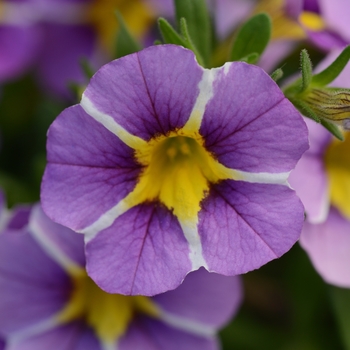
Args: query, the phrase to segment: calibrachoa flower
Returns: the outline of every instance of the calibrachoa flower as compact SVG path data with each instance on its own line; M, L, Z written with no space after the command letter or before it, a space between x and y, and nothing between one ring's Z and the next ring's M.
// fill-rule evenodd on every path
M98 288L85 272L84 265L83 237L60 225L54 223L44 215L39 205L30 210L27 222L15 220L16 212L12 220L13 224L12 229L6 229L0 236L0 333L5 337L7 350L46 350L52 348L64 350L112 350L199 349L213 350L219 348L215 332L236 312L242 297L241 282L239 277L227 277L208 273L203 269L190 274L181 286L176 290L150 298L142 296L125 296L107 293Z
M349 132L344 133L345 141L342 142L334 139L323 127L309 119L305 121L309 127L310 143L310 148L303 156L290 176L290 183L297 192L304 204L307 216L300 239L301 246L306 250L315 268L327 282L344 287L350 287L350 281L348 271L350 264L349 258L350 244L349 226L350 222L350 204L349 200L350 192L350 136ZM339 76L333 81L331 85L340 87L349 88L350 65L348 64ZM333 51L316 69L321 70L330 64L338 55L341 51Z
M308 146L306 126L299 114L285 97L272 79L261 68L241 62L226 63L223 67L209 70L198 65L192 52L179 46L165 45L152 47L107 64L96 73L84 93L80 104L65 110L55 121L48 132L48 163L43 179L41 195L44 209L53 220L85 235L88 273L102 289L110 292L151 295L175 288L181 283L187 273L203 266L210 271L228 275L240 274L255 269L288 251L299 237L303 221L303 205L286 183L289 173Z
M1 10L0 17L0 82L6 81L17 77L28 71L29 68L34 68L43 86L60 95L67 96L69 83L76 82L85 83L80 63L81 58L87 58L93 66L97 68L110 59L117 29L117 22L114 12L117 8L124 16L134 35L140 37L146 33L155 20L155 14L151 6L141 0L110 0L65 0L61 1L53 0L23 0L21 1L0 1Z

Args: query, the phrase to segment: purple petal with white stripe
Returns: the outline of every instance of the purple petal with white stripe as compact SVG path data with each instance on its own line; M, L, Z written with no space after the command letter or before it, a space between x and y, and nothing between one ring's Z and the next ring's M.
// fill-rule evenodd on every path
M202 203L203 210L199 214L199 231L203 247L203 254L208 264L209 271L230 275L241 274L257 268L271 260L279 257L290 249L299 237L303 223L303 206L293 191L286 186L278 185L255 184L233 181L225 181L220 184L213 186L208 197Z
M130 133L146 140L158 134L166 134L172 130L183 127L188 119L199 92L198 84L202 77L203 69L198 65L192 52L176 45L167 45L163 46L154 46L132 55L127 56L103 66L94 76L84 93L85 97L90 100L97 110L112 117L116 122Z
M87 272L101 288L111 293L152 295L176 288L181 283L185 276L191 269L191 263L189 259L189 248L180 226L175 216L163 206L152 203L137 206L131 209L116 219L113 225L101 232L86 245Z
M17 232L6 232L0 235L0 289L1 293L0 304L0 333L11 333L32 325L52 316L55 313L61 310L69 296L69 292L71 287L70 280L64 270L53 261L42 249L29 232L21 231Z
M229 66L228 72L221 70L214 83L214 95L207 105L200 130L201 135L205 138L205 147L215 155L220 163L230 168L252 172L269 172L273 173L286 172L292 170L301 156L308 149L307 138L307 129L299 113L285 97L274 81L260 68L242 62L238 62Z
M49 141L47 148L48 165L43 178L41 193L42 206L47 214L55 221L76 230L83 228L97 220L100 216L128 194L135 186L137 177L142 169L133 159L133 150L127 146L114 135L84 112L84 110L78 105L65 110L50 127L48 135Z
M307 221L311 223L319 223L325 220L327 216L329 208L329 185L323 158L326 148L331 141L331 135L325 128L311 120L304 118L309 130L310 149L306 151L289 177L289 182L304 204L307 215Z

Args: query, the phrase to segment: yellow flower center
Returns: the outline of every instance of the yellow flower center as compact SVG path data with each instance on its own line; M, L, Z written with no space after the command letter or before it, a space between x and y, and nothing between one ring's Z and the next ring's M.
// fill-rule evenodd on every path
M138 38L142 37L153 22L154 22L155 18L151 8L142 0L95 0L92 4L89 11L89 20L95 27L102 43L104 47L110 50L112 49L118 28L118 25L115 14L116 9L120 12L132 34Z
M297 20L292 18L287 15L284 7L285 5L285 0L260 0L255 8L254 13L259 13L264 12L270 15L272 23L272 30L271 39L274 40L284 39L293 40L300 40L306 38L306 35L304 30Z
M226 179L230 177L225 167L216 161L210 153L205 150L202 139L199 135L195 133L188 135L182 129L167 136L159 136L149 141L146 146L139 148L136 152L136 158L138 162L144 166L144 170L134 190L125 199L125 203L128 207L132 207L140 203L158 200L174 213L182 223L194 223L197 219L197 215L200 209L200 203L205 197L209 190L209 183L216 183L222 179Z
M70 298L64 309L60 312L57 319L59 323L65 323L82 318L94 331L97 337L105 343L109 344L113 343L125 333L136 312L141 313L154 317L158 316L159 312L156 306L149 298L142 296L127 296L116 294L109 294L100 289L87 275L84 270L80 275L72 277L73 287Z
M300 23L305 27L313 31L321 31L325 29L326 27L325 23L321 17L317 14L312 12L304 11L304 13L303 11L299 17L299 19Z
M325 155L325 165L330 184L330 197L331 203L337 207L344 216L350 218L350 142L350 133L346 133L344 142L335 139L328 148Z

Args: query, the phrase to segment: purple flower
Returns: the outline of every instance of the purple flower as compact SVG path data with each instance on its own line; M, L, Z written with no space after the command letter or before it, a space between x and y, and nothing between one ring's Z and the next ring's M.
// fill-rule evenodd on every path
M62 96L68 96L68 84L73 82L80 83L86 83L80 64L81 58L87 58L92 66L97 69L111 57L112 44L117 26L114 9L118 7L118 1L62 0L23 0L21 1L2 1L2 16L0 20L0 82L19 77L30 69L34 69L37 77L43 87ZM123 5L122 12L135 35L140 36L145 33L155 18L151 8L142 1L130 0L127 6Z
M350 263L350 220L339 213L339 211L332 206L326 221L319 224L315 224L305 223L300 240L300 244L307 252L316 270L323 278L327 282L341 287L350 288L350 277L349 273Z
M240 277L227 277L208 273L203 269L190 274L178 289L152 298L141 296L124 296L116 294L109 294L99 289L87 275L84 269L84 252L83 236L77 234L64 227L54 223L44 215L38 204L30 212L27 223L17 221L17 230L4 230L0 236L0 332L5 338L8 350L46 350L51 348L63 350L109 350L118 348L118 350L193 349L215 350L219 348L215 332L226 323L236 311L241 301L242 293Z
M44 210L53 220L85 235L88 273L103 290L116 293L153 295L177 287L188 273L203 266L210 271L228 275L236 275L255 269L287 252L299 237L303 221L303 206L287 184L288 176L303 152L308 148L305 123L271 78L258 67L240 62L227 63L223 67L207 70L198 65L191 51L172 45L152 47L107 64L96 73L84 93L80 104L65 110L51 126L48 135L48 163L43 179L41 196Z
M343 287L350 287L350 280L348 275L350 242L349 228L350 222L350 204L349 200L350 192L350 136L349 132L344 133L345 141L341 142L333 138L323 127L308 119L306 121L309 130L310 148L303 156L292 173L289 180L304 204L307 216L300 239L300 244L307 252L315 268L327 282ZM338 77L331 85L340 87L349 88L350 65L348 64ZM321 71L329 65L338 55L341 50L337 50L328 55L326 59L317 67L316 71Z

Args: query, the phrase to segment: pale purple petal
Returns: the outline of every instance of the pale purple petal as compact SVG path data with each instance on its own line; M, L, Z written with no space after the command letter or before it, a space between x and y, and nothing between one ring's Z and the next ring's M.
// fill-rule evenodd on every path
M298 239L303 225L303 214L304 208L295 193L286 186L278 185L254 184L235 181L224 181L223 183L213 186L208 196L202 203L203 208L199 215L199 228L203 249L203 254L208 264L209 270L226 275L241 274L257 268L271 260L279 257L288 251Z
M10 216L7 223L6 227L6 231L10 230L14 230L14 231L23 229L28 224L30 212L31 212L31 206L20 205L13 208L10 212Z
M217 33L219 38L223 39L238 25L248 18L249 15L253 9L255 2L251 0L212 0L208 3L212 4L214 15Z
M305 223L300 239L300 244L307 252L315 268L324 279L328 283L336 285L340 287L350 288L350 276L349 272L350 264L350 221L346 219L335 209L331 208L327 221L318 225L314 225Z
M202 268L187 275L184 281L179 287L172 291L158 295L152 298L162 309L170 313L184 318L185 319L195 321L205 325L209 325L215 329L219 329L235 315L242 300L242 285L240 276L229 277L220 275L214 273L210 273Z
M55 121L49 129L47 150L49 163L44 174L41 191L41 197L43 209L50 218L59 223L70 227L76 230L84 228L95 221L105 212L112 207L128 194L135 186L137 177L141 170L140 166L134 161L133 150L124 144L119 139L91 117L78 105L65 110Z
M59 350L102 350L98 340L91 330L88 329L84 323L74 322L66 325L54 328L54 329L44 333L24 339L18 343L8 346L6 350L46 350L50 349Z
M350 2L347 0L319 0L320 11L327 24L328 27L341 35L346 40L350 43L350 28L349 24Z
M266 72L271 73L278 68L283 67L284 61L287 57L297 46L297 42L292 40L275 40L271 41L261 56L259 60L259 66L265 70Z
M159 45L150 47L142 51L111 62L100 69L91 80L84 94L99 111L111 116L121 126L132 134L147 140L158 134L166 134L170 131L184 126L189 117L199 91L198 84L202 77L203 71L198 65L192 52L181 47L173 45Z
M189 258L189 248L176 217L163 206L152 203L136 206L117 218L112 226L102 231L86 245L87 269L88 273L101 288L110 293L152 295L176 288L182 281L187 273L191 270L191 264Z
M19 27L15 26L1 25L0 28L0 81L16 78L22 74L30 67L37 56L41 37L38 28L34 27Z
M44 234L46 239L61 253L66 257L72 261L83 267L85 266L84 241L84 235L76 233L68 228L55 223L46 216L39 205L38 205L32 210L30 219L31 227L36 227Z
M0 234L0 288L1 292L0 305L0 333L9 333L34 324L51 316L62 308L69 296L70 287L70 280L64 271L52 260L47 256L38 244L28 232L6 233Z
M324 221L327 216L329 208L329 196L328 192L329 188L329 184L324 163L324 153L331 140L331 134L323 127L310 119L304 118L309 130L309 135L310 149L306 151L289 177L289 182L296 191L303 203L307 214L307 220L312 223L318 223Z
M340 35L334 32L328 30L320 31L312 32L314 31L307 30L307 34L310 41L321 49L325 51L329 51L335 49L344 47L347 43Z
M285 97L277 85L261 68L241 62L236 62L231 65L227 74L222 69L214 82L214 95L207 105L200 131L204 138L206 148L216 156L219 162L230 168L253 172L269 172L274 173L290 171L308 147L307 140L307 128L299 113Z
M0 350L5 350L5 345L6 347L5 340L0 337Z
M43 86L53 92L65 97L70 95L69 84L74 82L79 83L87 83L81 67L80 62L83 58L90 60L94 52L96 43L95 42L96 39L92 28L87 26L73 26L56 24L43 24L41 28L45 34L38 64L38 74Z
M147 350L192 350L196 349L205 350L219 350L220 347L216 338L199 336L181 331L170 327L158 321L144 317L139 317L130 326L127 333L120 341L118 345L118 350L134 350L138 349Z

